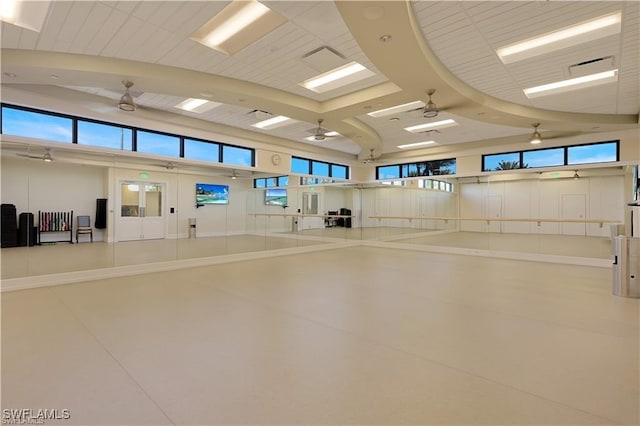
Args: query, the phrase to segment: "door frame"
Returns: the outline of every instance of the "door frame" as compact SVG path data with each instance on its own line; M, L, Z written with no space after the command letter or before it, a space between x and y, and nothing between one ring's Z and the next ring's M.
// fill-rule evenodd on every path
M156 180L149 181L127 178L119 178L116 187L115 225L114 242L127 241L136 241L148 239L166 239L168 233L167 210L167 195L168 182ZM142 187L147 184L161 185L162 191L160 210L162 223L161 225L162 233L161 237L144 238L143 228L144 224L144 217L122 217L122 184L137 184ZM130 221L136 219L140 219L140 238L131 238L123 236L123 220ZM140 193L146 191L139 191L139 198L139 202L144 201L144 197ZM146 211L146 203L144 203L144 207ZM154 220L158 220L155 216Z

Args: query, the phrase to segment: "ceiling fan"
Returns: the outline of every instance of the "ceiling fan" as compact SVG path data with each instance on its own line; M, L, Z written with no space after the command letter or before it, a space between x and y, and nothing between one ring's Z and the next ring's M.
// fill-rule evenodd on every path
M373 163L377 160L374 154L375 149L370 149L370 153L368 157L362 160L362 163L365 164L369 164Z
M570 137L579 135L582 132L559 132L545 131L544 137L540 131L539 127L542 123L534 123L531 125L533 128L533 133L530 135L528 140L530 144L536 145L541 143L546 140Z
M437 117L440 111L436 104L432 101L432 96L436 91L436 89L429 89L424 92L428 95L428 100L426 104L422 107L417 108L409 110L408 112L421 111L424 118L433 118Z
M32 159L37 159L42 160L46 162L51 162L53 161L53 157L52 157L50 148L45 148L46 153L41 156L39 156L28 154L17 153L16 155L19 156Z
M317 141L322 141L326 139L324 138L329 138L333 137L338 136L337 132L334 132L326 129L322 127L323 119L318 119L318 127L315 129L311 129L307 131L314 134L313 139Z
M252 176L252 172L250 171L246 174L241 173L234 169L233 169L230 174L222 175L225 177L231 178L232 180L244 178L248 178Z
M436 91L436 89L430 89L426 92L428 96L428 101L427 103L423 109L423 117L426 118L434 118L438 116L439 112L439 110L436 105L432 100L432 96Z

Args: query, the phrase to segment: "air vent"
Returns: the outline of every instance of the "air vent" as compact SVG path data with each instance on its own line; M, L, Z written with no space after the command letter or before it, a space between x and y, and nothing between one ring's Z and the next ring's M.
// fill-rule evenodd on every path
M569 75L573 77L577 77L594 74L610 70L615 68L615 61L613 55L609 55L584 61L568 66Z
M341 54L329 47L325 46L314 50L306 54L302 57L302 61L311 68L320 73L339 67L347 63L346 59Z

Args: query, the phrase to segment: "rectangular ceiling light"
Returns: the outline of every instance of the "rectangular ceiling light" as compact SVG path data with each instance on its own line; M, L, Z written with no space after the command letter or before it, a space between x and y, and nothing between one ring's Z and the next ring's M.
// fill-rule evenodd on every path
M376 75L374 73L362 65L356 62L352 62L324 73L300 83L304 87L317 93L323 93L364 79Z
M426 130L430 130L440 128L445 128L455 126L459 124L453 119L444 120L433 122L412 126L405 128L405 130L414 133L418 133Z
M526 59L601 38L620 33L621 29L621 11L610 14L586 21L532 38L497 49L497 53L501 60L506 64Z
M391 115L398 113L409 111L414 109L423 108L426 104L422 101L416 101L407 103L375 111L366 114L372 117L381 117Z
M48 13L50 2L49 0L41 1L11 0L2 0L0 3L0 20L23 28L37 32L41 31L45 19Z
M234 0L196 32L192 35L191 39L220 52L230 56L258 40L288 20L256 0Z
M426 141L422 142L412 143L410 144L398 145L397 148L404 149L414 148L423 146L435 144L435 141Z
M618 69L608 71L556 82L529 88L523 90L525 94L528 98L532 98L570 91L618 81Z
M291 118L284 116L276 116L265 120L261 121L252 125L254 127L262 129L271 129L290 124Z
M212 109L223 104L214 102L207 101L209 100L192 98L189 98L175 106L176 108L191 112L202 113Z

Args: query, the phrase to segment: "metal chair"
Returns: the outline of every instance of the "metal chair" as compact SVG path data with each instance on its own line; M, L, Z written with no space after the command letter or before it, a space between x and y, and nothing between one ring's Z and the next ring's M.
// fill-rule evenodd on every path
M90 234L90 241L93 242L93 230L90 223L90 216L83 216L79 215L77 218L76 239L76 243L78 243L78 234Z

